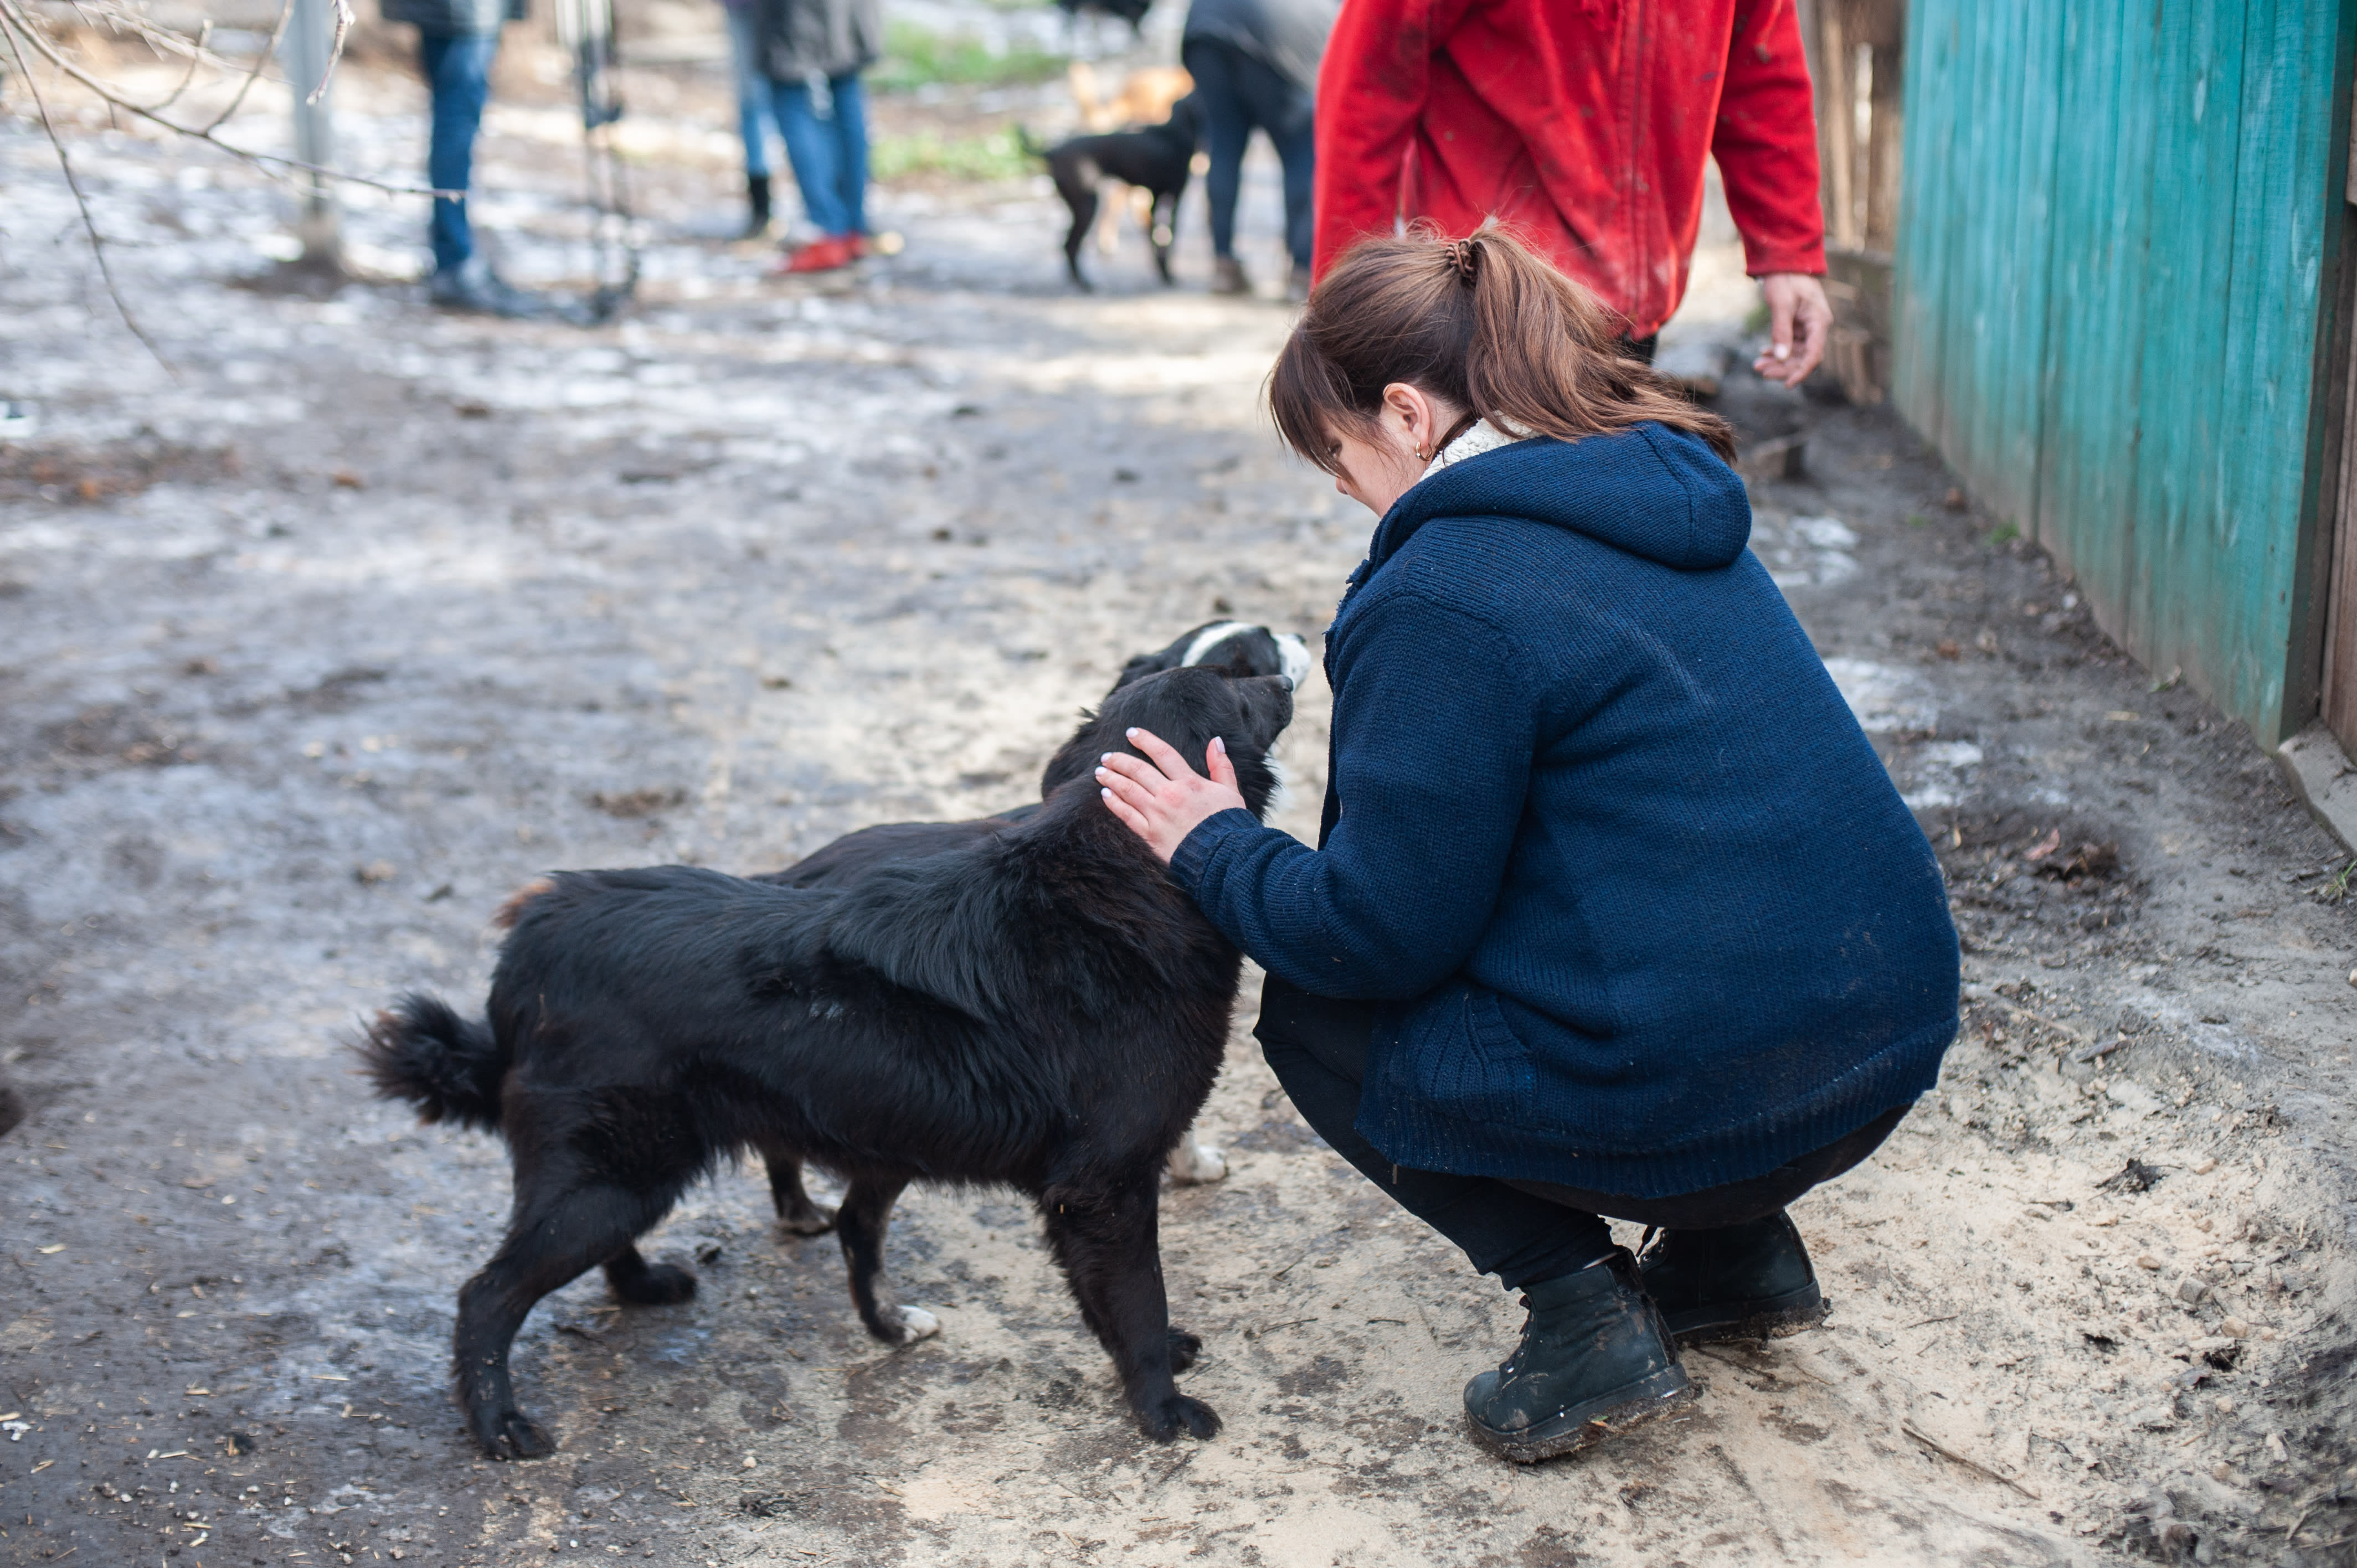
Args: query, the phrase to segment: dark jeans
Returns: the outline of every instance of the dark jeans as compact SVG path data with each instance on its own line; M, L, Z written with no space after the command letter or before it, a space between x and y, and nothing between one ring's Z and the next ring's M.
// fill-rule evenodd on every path
M1214 252L1218 257L1232 257L1235 209L1240 188L1241 166L1251 134L1255 125L1267 134L1282 163L1287 248L1305 281L1311 260L1314 102L1311 93L1256 58L1222 40L1197 37L1183 43L1182 59L1202 108L1209 167L1205 181Z
M499 32L452 35L420 34L420 63L431 92L431 119L427 172L429 185L435 189L465 192L470 185L472 153L489 89L487 77L500 40ZM437 271L455 270L471 257L474 246L463 197L434 199L429 235Z
M1372 1004L1319 998L1272 975L1265 981L1255 1037L1300 1115L1335 1149L1391 1197L1463 1250L1480 1272L1498 1274L1507 1290L1561 1276L1604 1258L1613 1246L1604 1216L1668 1229L1706 1230L1740 1224L1775 1214L1803 1193L1863 1161L1890 1133L1910 1107L1889 1110L1849 1134L1760 1177L1665 1198L1641 1198L1537 1182L1448 1175L1396 1166L1355 1130L1374 1015Z
M865 199L869 163L861 80L854 73L827 80L828 91L823 106L805 81L771 81L772 103L807 217L824 235L839 237L866 232Z

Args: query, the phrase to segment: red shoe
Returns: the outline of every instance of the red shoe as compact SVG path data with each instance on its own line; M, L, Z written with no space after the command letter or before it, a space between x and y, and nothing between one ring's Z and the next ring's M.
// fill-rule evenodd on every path
M855 232L845 237L849 244L851 256L855 260L864 259L869 254L869 243L866 234Z
M783 263L774 269L773 275L798 275L837 270L852 263L857 257L850 236L825 236L794 251Z

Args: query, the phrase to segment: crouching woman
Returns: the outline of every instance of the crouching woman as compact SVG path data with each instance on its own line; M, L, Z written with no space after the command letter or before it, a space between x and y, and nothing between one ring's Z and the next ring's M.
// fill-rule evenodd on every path
M1109 807L1148 843L1213 921L1268 972L1256 1035L1299 1112L1370 1180L1523 1295L1529 1316L1519 1348L1464 1391L1472 1435L1523 1462L1573 1451L1692 1399L1675 1345L1809 1327L1825 1309L1788 1204L1867 1157L1933 1080L1957 1023L1959 952L1936 860L1800 626L1747 544L1750 518L1726 424L1615 350L1612 323L1579 286L1497 231L1452 243L1415 236L1365 242L1320 281L1273 375L1269 395L1285 440L1381 519L1326 638L1334 705L1328 791L1316 850L1254 821L1215 746L1201 772L1151 736L1134 737L1157 765L1111 755L1098 773ZM1612 1243L1608 1217L1656 1228L1641 1259Z

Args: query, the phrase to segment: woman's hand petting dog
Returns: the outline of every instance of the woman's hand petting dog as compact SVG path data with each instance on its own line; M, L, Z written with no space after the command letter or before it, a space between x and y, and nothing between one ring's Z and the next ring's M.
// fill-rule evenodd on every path
M1207 778L1195 772L1177 750L1146 730L1129 729L1125 737L1152 760L1115 753L1105 753L1095 774L1107 806L1116 817L1145 841L1166 865L1195 826L1223 810L1246 808L1222 741L1215 736L1206 749Z

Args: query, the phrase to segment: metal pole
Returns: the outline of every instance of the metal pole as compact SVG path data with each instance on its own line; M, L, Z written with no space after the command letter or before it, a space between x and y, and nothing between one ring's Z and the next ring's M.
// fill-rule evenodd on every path
M322 168L333 166L335 155L330 94L321 87L328 77L335 32L334 0L292 0L280 56L292 93L295 156L299 162ZM296 231L303 247L300 265L329 272L341 272L340 216L331 182L317 173L302 175L303 197Z

